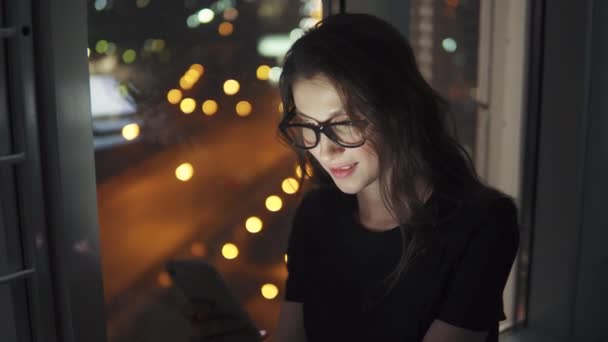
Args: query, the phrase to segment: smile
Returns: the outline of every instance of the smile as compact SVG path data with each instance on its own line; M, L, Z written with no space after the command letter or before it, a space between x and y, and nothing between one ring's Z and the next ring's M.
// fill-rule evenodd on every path
M355 170L358 163L354 163L352 164L351 164L339 167L330 167L329 169L331 174L336 178L345 178L351 175Z

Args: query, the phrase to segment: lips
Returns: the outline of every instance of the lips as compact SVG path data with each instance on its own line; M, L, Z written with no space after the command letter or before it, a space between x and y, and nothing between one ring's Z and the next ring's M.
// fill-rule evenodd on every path
M352 174L355 170L357 166L358 163L352 163L350 164L346 164L338 166L332 166L328 168L331 174L336 178L343 178L347 177Z

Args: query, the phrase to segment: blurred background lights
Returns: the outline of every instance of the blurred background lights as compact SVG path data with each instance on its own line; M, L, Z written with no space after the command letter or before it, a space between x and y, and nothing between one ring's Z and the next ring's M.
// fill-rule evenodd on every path
M269 299L274 299L278 294L278 287L273 284L267 283L269 284L264 284L261 288L261 292L264 298Z
M457 44L455 40L451 38L445 38L442 42L442 46L445 51L450 52L455 52L457 48Z
M101 11L105 9L107 5L107 0L95 0L94 6L97 11Z
M186 77L181 77L179 83L181 88L185 90L188 90L192 88L193 87L193 83L189 81Z
M185 73L184 77L185 77L192 80L194 82L198 81L201 75L198 70L190 69Z
M231 243L226 243L222 248L222 254L224 258L229 259L229 260L234 259L238 256L239 252L237 246Z
M261 65L257 68L256 73L256 77L260 80L268 80L270 71L272 69L267 65Z
M288 34L270 34L262 37L258 42L257 47L257 51L261 56L266 57L280 58L285 55L285 54L291 46L294 43Z
M247 116L250 114L251 114L252 108L252 106L250 102L246 101L239 101L236 106L236 111L238 115L242 117Z
M117 47L115 43L111 42L109 42L107 46L106 52L104 52L108 55L113 55L116 51Z
M206 254L206 248L204 244L200 242L196 242L191 245L191 249L190 250L192 255L199 257L204 257Z
M300 28L296 28L291 31L289 36L292 41L295 41L300 38L304 35L304 30L303 30Z
M183 163L177 167L175 171L176 178L181 181L185 182L191 179L192 177L194 172L193 167L190 163Z
M203 102L202 107L202 112L206 115L210 116L215 114L216 113L218 109L218 105L216 101L212 100L207 100Z
M284 254L284 261L287 262L288 262L288 254Z
M232 23L228 22L222 22L218 27L218 33L222 36L228 36L232 34L234 30L234 27Z
M96 43L95 50L100 54L102 54L106 52L108 48L108 41L106 40L100 40Z
M302 178L303 174L300 165L296 165L295 170L296 175L298 178ZM306 169L307 175L308 175L312 176L313 170L312 166L308 164L306 165Z
M125 139L130 141L135 139L139 136L140 132L140 128L138 124L136 123L126 124L122 129L122 134Z
M172 286L172 281L170 276L167 272L163 271L158 275L157 280L159 285L164 288L168 288Z
M168 102L172 104L176 104L180 102L183 96L181 90L177 89L170 89L167 94L167 98Z
M196 14L192 14L194 15L191 15L187 18L186 23L187 27L191 28L195 28L199 26L201 24L198 18L198 15Z
M155 52L160 52L165 48L166 44L164 40L162 39L153 39L151 43L151 50Z
M214 18L215 14L211 9L205 8L199 11L197 15L199 22L204 24L207 23L211 22Z
M136 0L136 6L139 8L143 8L147 7L150 3L150 0Z
M229 21L233 21L237 18L239 13L237 9L233 7L231 7L224 10L223 15L224 19Z
M181 111L185 114L190 114L195 110L196 106L196 102L194 99L190 98L184 98L180 103L180 107Z
M300 28L304 30L307 30L313 27L313 26L319 22L319 19L308 17L304 17L306 18L301 19L299 25Z
M124 50L122 57L123 61L127 64L133 63L135 61L136 57L136 53L133 49L129 49L125 51Z
M257 233L261 231L263 227L263 223L261 219L258 217L252 216L247 219L245 225L247 231L251 233Z
M90 56L91 51L90 48L87 48L87 57L91 57Z
M266 199L265 204L266 207L269 211L274 212L281 210L282 206L282 201L280 197L275 195L271 195Z
M297 180L293 178L288 178L284 180L283 181L281 186L283 191L287 194L292 194L296 193L299 187L299 184Z
M239 91L240 87L239 82L233 79L228 79L230 80L225 81L223 87L224 92L228 95L233 95L235 94Z
M282 68L278 67L272 67L269 73L269 81L276 84L277 83L278 83L280 76L282 72Z
M198 72L199 76L199 77L203 75L205 70L203 65L199 64L192 64L189 69Z

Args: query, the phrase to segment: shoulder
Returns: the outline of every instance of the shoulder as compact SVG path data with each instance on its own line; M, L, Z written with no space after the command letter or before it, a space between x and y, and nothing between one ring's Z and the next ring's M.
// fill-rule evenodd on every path
M452 216L442 224L442 229L449 243L460 245L458 241L467 246L472 243L492 245L493 244L498 244L516 249L519 244L519 235L518 212L517 206L512 198L498 191L491 189L487 189L465 200L456 208Z

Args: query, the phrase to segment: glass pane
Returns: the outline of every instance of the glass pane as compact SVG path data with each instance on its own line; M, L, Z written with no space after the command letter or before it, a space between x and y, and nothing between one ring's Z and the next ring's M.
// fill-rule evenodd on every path
M477 75L479 23L479 0L454 0L450 1L436 0L411 0L411 11L410 41L416 55L419 66L424 77L430 82L433 87L449 100L452 109L451 116L458 140L473 157L475 155L476 135L476 123L477 109L475 95L478 79Z
M201 1L196 0L174 1L143 0L121 1L89 1L89 63L104 285L109 341L186 341L190 329L180 314L176 294L163 265L172 258L205 258L217 267L260 328L273 333L286 274L284 255L290 217L298 199L281 189L283 180L295 176L293 153L276 138L280 102L276 86L281 58L294 40L321 17L321 1L281 0L238 1L233 0Z
M474 160L478 172L485 181L520 201L520 179L522 115L523 111L524 67L527 1L484 2L477 0L411 0L411 16L410 39L423 75L451 104L451 117L457 138ZM504 292L504 310L508 320L501 322L501 330L513 324L513 319L522 320L523 307L514 308L514 271L512 271ZM526 257L528 251L522 251L522 257Z

